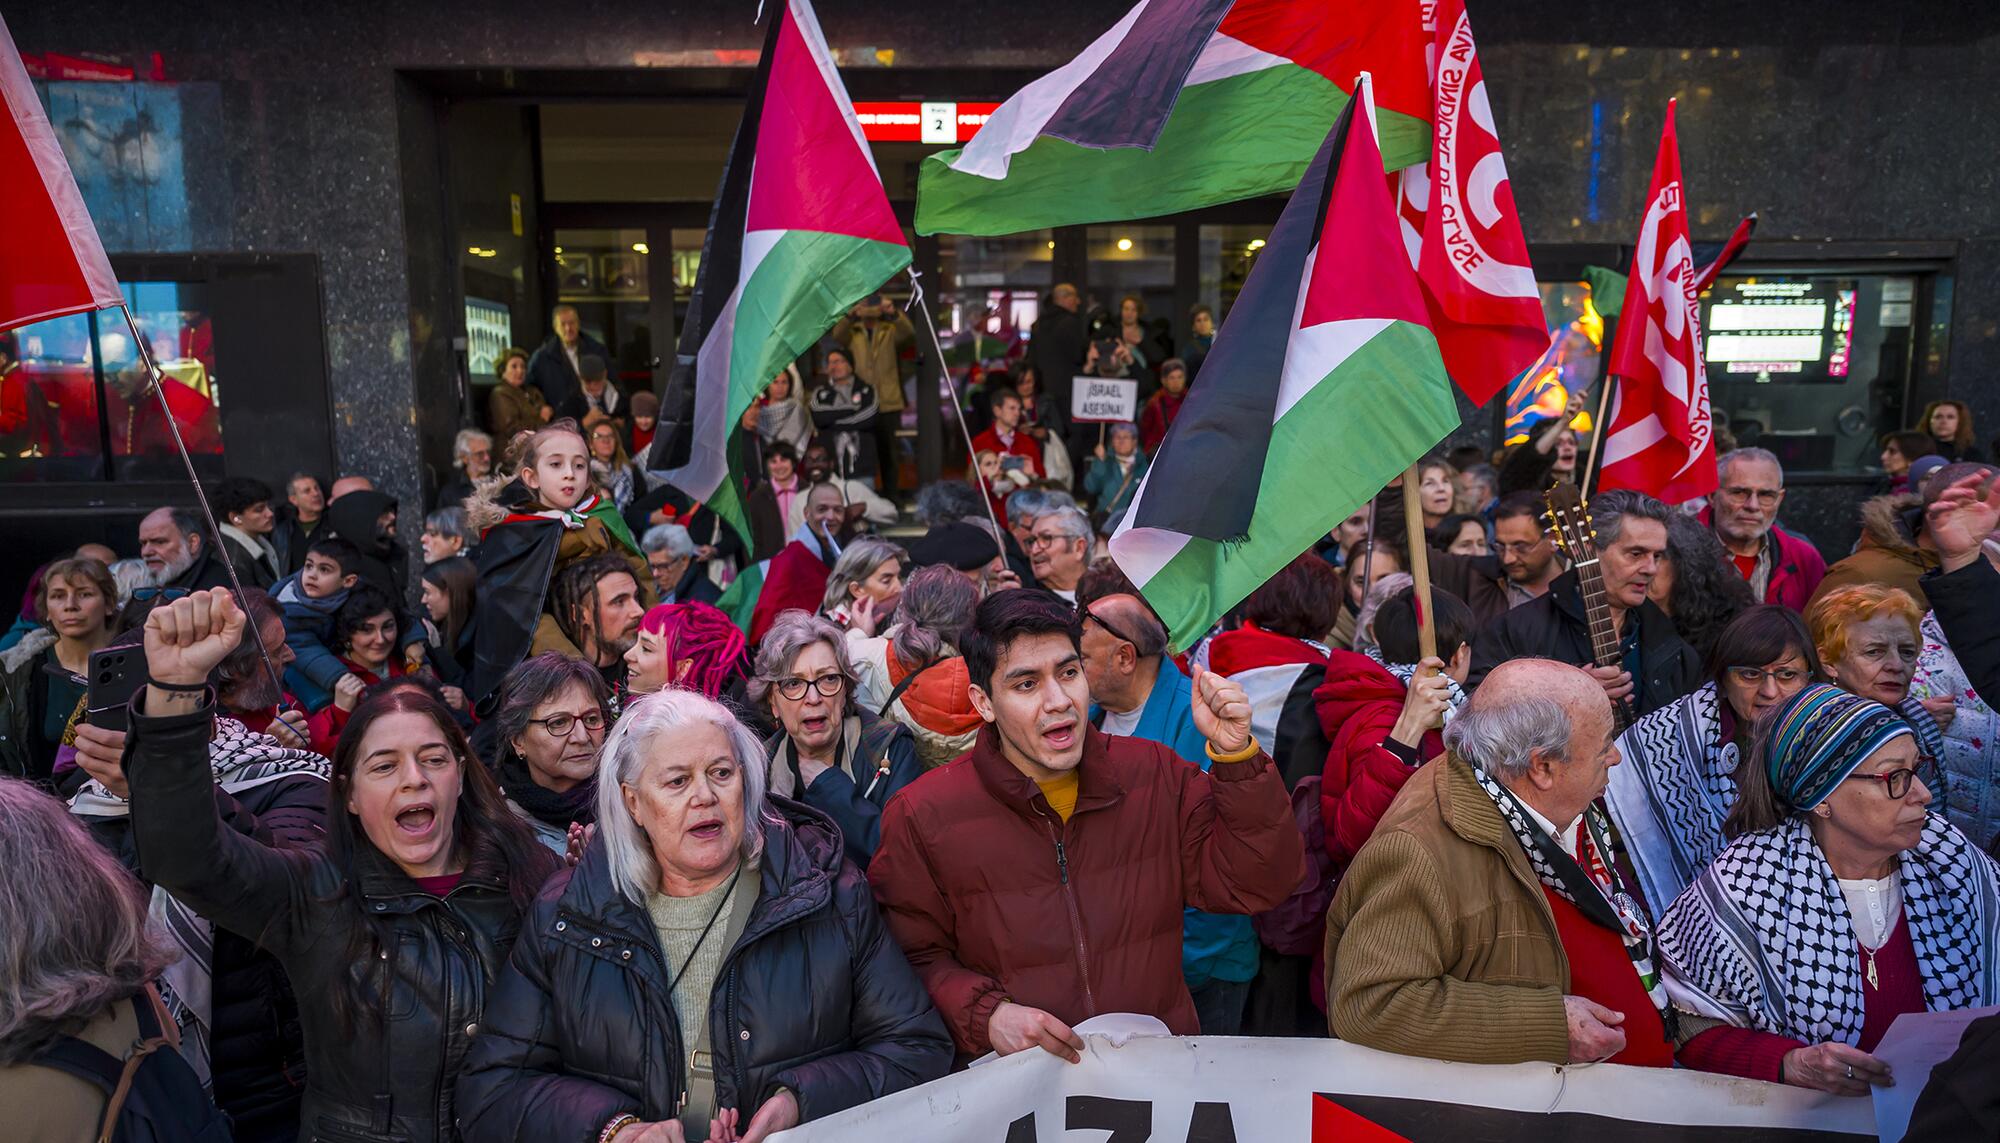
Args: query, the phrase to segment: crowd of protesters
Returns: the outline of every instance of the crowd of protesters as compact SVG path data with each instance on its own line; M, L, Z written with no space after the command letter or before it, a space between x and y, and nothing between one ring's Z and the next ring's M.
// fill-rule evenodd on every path
M207 489L218 530L180 506L146 515L131 557L93 543L40 569L0 660L0 1095L27 1139L84 1137L106 1104L63 1053L142 1059L143 1090L238 1139L748 1141L938 1078L988 1053L1081 1053L1076 1024L1102 1012L1144 1013L1181 1035L1325 1036L1442 1060L1678 1066L1856 1096L1895 1079L1872 1051L1898 1015L2000 1003L2000 622L2000 496L1957 402L1884 441L1882 494L1861 507L1862 541L1833 561L1779 521L1786 488L1779 458L1754 447L1724 453L1715 494L1691 505L1608 491L1588 501L1597 556L1578 566L1545 525L1545 490L1580 477L1580 443L1563 415L1498 455L1462 450L1415 466L1423 532L1406 529L1398 481L1182 649L1105 548L1199 372L1206 334L1177 355L1135 297L1096 315L1060 286L1023 359L972 387L965 472L907 493L897 432L910 409L909 320L879 297L858 305L817 358L779 376L732 432L749 535L647 468L660 402L607 377L607 353L563 306L543 347L502 354L485 425L457 435L454 472L420 522L364 477L227 478ZM1995 1129L1990 1055L1944 1064L1915 1121L1936 1132ZM1099 428L1069 421L1069 381L1086 373L1140 381L1138 420ZM116 708L92 705L93 655L114 648L144 685Z

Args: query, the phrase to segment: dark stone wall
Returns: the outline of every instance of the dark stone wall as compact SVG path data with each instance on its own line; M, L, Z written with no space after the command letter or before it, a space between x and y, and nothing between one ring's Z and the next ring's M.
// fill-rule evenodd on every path
M2000 148L2000 13L1990 3L1884 4L1870 0L1679 0L1667 5L1475 0L1472 13L1522 215L1532 242L1628 242L1646 185L1666 99L1681 97L1680 133L1698 240L1720 238L1743 212L1762 211L1761 240L1947 240L1958 243L1951 347L1925 386L1970 401L1988 437L2000 422L2000 230L1993 157ZM162 57L168 76L203 87L185 106L203 143L186 192L205 247L233 251L312 251L320 256L339 460L409 497L419 488L418 443L434 456L441 430L422 422L451 416L455 395L437 393L426 358L447 352L436 318L445 247L433 231L438 174L432 89L442 75L515 96L672 88L678 70L744 64L760 42L749 1L723 5L633 0L396 4L378 0L157 5L118 0L17 5L10 26L22 50ZM823 0L820 21L851 69L1043 69L1062 62L1118 17L1124 1L1027 0L924 9L872 0Z

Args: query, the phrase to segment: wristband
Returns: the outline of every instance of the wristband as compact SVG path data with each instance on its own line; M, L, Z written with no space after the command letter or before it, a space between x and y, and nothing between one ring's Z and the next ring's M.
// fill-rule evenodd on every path
M1207 755L1213 763L1234 763L1252 760L1262 754L1262 748L1253 734L1244 747L1233 753L1227 755L1218 753L1212 743L1206 743L1204 748Z
M601 1132L598 1138L598 1143L608 1143L624 1128L641 1122L638 1116L630 1113L622 1113L609 1121Z
M207 681L195 684L177 684L162 682L149 676L146 686L151 689L156 689L166 692L187 694L202 693L206 691L209 685Z

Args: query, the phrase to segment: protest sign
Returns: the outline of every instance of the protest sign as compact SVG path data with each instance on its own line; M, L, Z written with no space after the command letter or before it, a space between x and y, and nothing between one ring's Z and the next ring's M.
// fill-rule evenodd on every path
M1389 1054L1334 1040L1144 1036L1128 1039L1092 1032L1080 1064L1068 1064L1040 1050L1024 1051L784 1132L773 1143L823 1143L859 1139L923 1140L927 1143L1048 1143L1082 1137L1114 1143L1247 1143L1253 1141L1504 1139L1583 1140L1872 1140L1876 1128L1869 1101L1774 1084L1687 1071L1608 1065L1466 1065Z
M1079 376L1072 378L1072 421L1096 423L1135 422L1137 414L1137 382L1133 380Z

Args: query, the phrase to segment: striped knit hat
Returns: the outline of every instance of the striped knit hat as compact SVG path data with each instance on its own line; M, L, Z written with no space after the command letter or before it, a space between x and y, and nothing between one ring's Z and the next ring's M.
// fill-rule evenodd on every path
M1779 709L1766 759L1767 774L1775 794L1798 812L1815 808L1874 752L1898 736L1915 734L1909 724L1895 711L1879 703L1828 684L1813 684L1798 692Z

